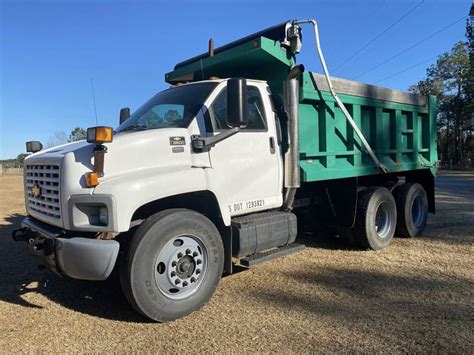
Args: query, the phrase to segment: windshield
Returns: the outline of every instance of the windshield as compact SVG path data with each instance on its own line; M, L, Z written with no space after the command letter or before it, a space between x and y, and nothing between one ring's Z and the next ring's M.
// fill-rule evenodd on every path
M193 84L171 88L157 94L136 111L124 122L116 129L116 132L131 130L142 130L162 128L184 128L188 126L191 121L196 115L211 92L218 84L214 82L209 82L205 83Z

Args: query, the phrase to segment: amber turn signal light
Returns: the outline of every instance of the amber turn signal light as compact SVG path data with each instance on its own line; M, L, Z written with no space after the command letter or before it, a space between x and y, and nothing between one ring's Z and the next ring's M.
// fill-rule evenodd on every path
M112 142L113 132L113 131L111 127L101 126L98 127L92 127L87 129L87 142L90 143L107 143Z
M89 172L84 175L87 187L95 187L99 184L99 180L98 175L96 172Z

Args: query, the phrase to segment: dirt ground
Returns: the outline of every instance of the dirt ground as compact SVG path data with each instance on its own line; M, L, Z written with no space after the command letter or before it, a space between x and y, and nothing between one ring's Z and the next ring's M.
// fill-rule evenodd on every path
M116 280L90 282L62 279L52 274L39 271L23 244L11 241L10 233L19 223L24 213L21 177L0 177L0 352L128 351L167 352L189 351L206 352L276 351L281 352L401 352L474 353L474 173L443 173L437 180L437 214L431 217L422 237L414 239L396 239L391 247L379 252L359 251L337 242L320 237L306 237L299 240L308 246L303 252L262 264L250 270L224 278L212 300L204 309L185 318L168 324L158 324L147 322L129 307Z

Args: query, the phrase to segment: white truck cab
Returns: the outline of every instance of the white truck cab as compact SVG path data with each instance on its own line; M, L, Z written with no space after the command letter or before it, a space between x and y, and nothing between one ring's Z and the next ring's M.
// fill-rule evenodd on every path
M25 161L25 199L28 216L22 223L23 228L15 232L15 239L28 239L31 252L41 257L47 266L61 274L80 279L105 280L112 272L121 249L115 237L143 227L157 212L176 211L162 218L178 218L181 226L183 217L202 224L207 238L220 239L209 246L196 235L188 231L173 236L178 245L167 249L163 268L177 275L176 264L204 273L196 265L204 263L210 273L211 256L217 266L212 270L213 278L207 281L214 285L223 270L224 260L223 246L220 235L231 229L231 219L236 216L277 209L283 205L283 161L280 143L281 139L268 85L264 81L239 79L245 84L245 104L241 107L245 112L245 126L231 128L228 116L228 79L215 79L175 86L155 95L113 131L113 138L107 143L76 142L38 152L27 157ZM190 291L199 289L190 280L197 282L203 277L190 273L187 277L167 276L163 292L170 300L183 299ZM296 229L293 225L277 243L283 245L295 240ZM218 138L227 134L224 140L201 147L192 141ZM102 169L98 181L91 183L88 178L96 169L99 160ZM237 245L235 255L243 256L245 246ZM158 320L172 319L177 316L159 315ZM265 246L254 246L254 251L269 246L280 246L269 243ZM190 250L201 259L187 258ZM181 315L189 310L184 306L176 314ZM276 218L286 224L288 218L284 213L284 219ZM136 306L140 311L150 317L149 313ZM128 296L132 304L136 302L132 296Z
M198 192L206 192L212 194L217 202L224 224L229 226L232 216L281 207L282 201L283 165L276 130L275 117L269 95L269 89L264 81L247 80L248 95L246 99L253 104L247 105L249 124L237 134L202 152L193 151L191 142L194 136L209 137L215 136L228 129L226 105L226 80L211 80L173 87L153 97L126 121L115 130L112 142L105 144L107 151L104 160L104 175L96 187L87 187L84 174L93 170L93 145L83 141L52 148L27 157L25 164L26 197L28 214L44 222L69 230L119 233L129 231L135 213L146 204L168 197ZM38 202L29 189L34 186L35 182L61 184L50 189L50 194L57 192L50 202L46 196ZM102 221L91 216L98 213L92 207L88 209L81 207L82 203L90 206L91 196L103 198L107 208ZM56 178L35 179L39 174L38 169L47 165ZM182 104L177 103L175 96L182 96L184 100ZM203 93L194 103L195 92ZM161 97L173 95L169 102ZM200 106L193 112L193 106Z

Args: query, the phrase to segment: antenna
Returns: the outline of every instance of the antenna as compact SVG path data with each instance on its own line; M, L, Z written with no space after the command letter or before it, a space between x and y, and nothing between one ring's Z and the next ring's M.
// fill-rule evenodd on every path
M94 108L96 124L98 127L98 121L96 105L95 92L94 87L94 83L93 78L91 78L91 82L92 94Z

